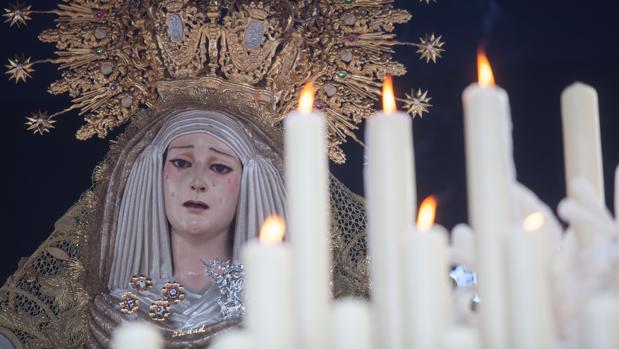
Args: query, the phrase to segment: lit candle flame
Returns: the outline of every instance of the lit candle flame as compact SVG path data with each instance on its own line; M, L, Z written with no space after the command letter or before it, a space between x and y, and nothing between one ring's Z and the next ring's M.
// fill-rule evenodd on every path
M312 112L314 101L314 96L315 90L312 82L308 81L304 86L301 92L301 96L300 96L298 108L299 112L304 114L308 114Z
M544 223L544 217L542 213L540 212L536 212L529 215L524 219L523 223L523 227L525 231L530 232L536 231L542 227Z
M385 78L383 82L382 90L382 94L383 112L386 114L392 113L397 111L393 87L392 77L390 74L386 74Z
M484 51L480 49L478 52L477 63L478 61L478 81L479 85L483 87L487 87L494 86L495 82L492 70L490 64L486 55Z
M285 225L284 221L281 216L275 215L269 215L265 220L262 225L260 232L260 240L262 244L269 245L273 245L281 242L283 239L285 231Z
M427 231L431 228L435 221L436 210L437 206L437 199L433 196L429 196L423 200L421 204L419 209L417 223L417 227L419 231Z

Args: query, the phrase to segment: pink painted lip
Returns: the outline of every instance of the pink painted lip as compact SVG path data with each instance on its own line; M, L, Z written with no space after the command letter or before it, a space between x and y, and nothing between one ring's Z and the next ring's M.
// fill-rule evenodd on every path
M201 201L198 201L190 200L183 203L184 208L185 207L192 210L196 210L200 211L209 209L209 206L205 203Z

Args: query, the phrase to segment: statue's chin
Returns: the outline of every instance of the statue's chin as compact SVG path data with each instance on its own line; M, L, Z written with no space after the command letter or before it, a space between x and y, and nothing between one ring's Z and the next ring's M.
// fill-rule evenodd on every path
M193 238L200 238L198 237L208 238L217 234L223 230L215 226L213 220L204 213L200 214L195 214L189 213L178 225L174 226L173 225L172 234L179 234L186 237Z

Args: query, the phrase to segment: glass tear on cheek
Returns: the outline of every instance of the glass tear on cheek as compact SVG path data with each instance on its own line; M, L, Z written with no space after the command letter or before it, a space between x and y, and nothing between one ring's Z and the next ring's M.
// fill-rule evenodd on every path
M173 199L175 196L175 192L171 192L170 194Z

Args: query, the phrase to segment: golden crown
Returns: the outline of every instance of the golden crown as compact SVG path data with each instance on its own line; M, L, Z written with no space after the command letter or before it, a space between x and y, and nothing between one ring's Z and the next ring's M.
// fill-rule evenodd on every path
M395 39L394 24L407 23L411 18L410 12L392 7L392 0L270 0L254 1L232 0L64 0L55 10L35 11L29 6L19 3L5 9L5 22L18 26L25 25L34 13L57 14L56 27L42 32L39 36L41 41L56 44L56 58L36 61L20 56L8 61L7 74L17 82L29 79L36 63L57 63L63 77L50 85L49 92L53 94L68 93L72 99L70 108L49 115L39 112L27 117L28 129L39 135L50 131L59 115L75 109L84 116L85 124L77 131L76 138L84 140L96 135L103 138L113 129L127 121L141 109L152 107L165 98L165 91L205 88L222 92L244 91L252 102L267 110L265 123L277 128L283 116L295 107L300 89L306 81L313 81L317 92L315 107L323 112L328 119L330 158L337 163L345 162L345 156L340 147L349 137L357 141L355 132L362 120L369 116L381 94L380 84L386 72L399 77L406 72L405 67L392 59L393 46L403 44ZM420 38L420 42L409 44L417 46L420 59L435 62L443 51L442 37L433 34ZM400 100L412 117L424 115L430 106L427 91L417 90Z

